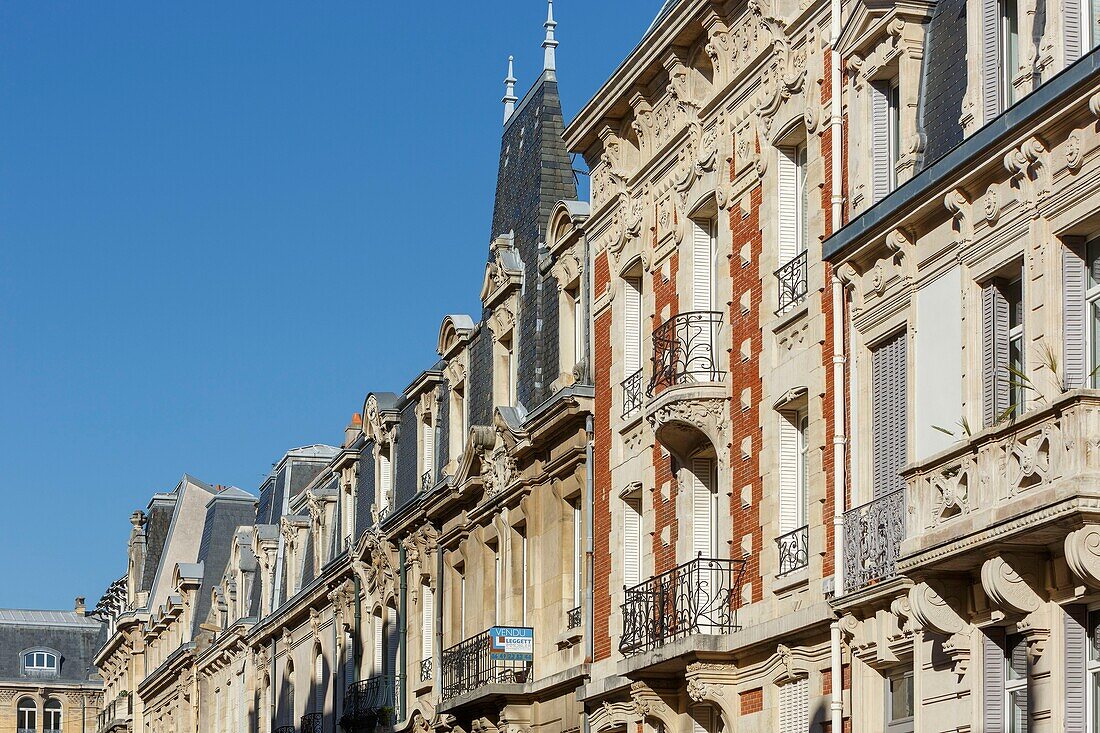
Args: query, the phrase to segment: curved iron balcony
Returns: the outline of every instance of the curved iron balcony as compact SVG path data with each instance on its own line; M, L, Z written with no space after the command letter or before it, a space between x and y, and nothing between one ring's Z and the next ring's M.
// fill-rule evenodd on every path
M786 534L776 539L779 555L779 565L778 576L783 576L807 566L809 557L808 536L808 525L807 525Z
M731 633L740 629L737 618L745 560L713 559L699 557L636 586L624 590L623 617L623 632L619 646L620 652L628 656L653 650L667 643L690 635Z
M323 713L309 713L302 717L300 723L300 733L323 733L324 725L324 717Z
M347 690L340 726L348 731L368 730L376 723L387 723L392 722L397 686L401 678L397 675L377 675L353 684Z
M441 699L445 701L491 684L524 684L532 679L533 661L495 658L491 651L492 641L489 629L444 651L441 656Z
M891 579L896 575L896 567L901 543L906 538L906 490L902 489L885 495L861 506L848 510L843 517L845 594L854 592L869 585Z
M718 337L722 324L722 313L709 311L693 311L675 315L653 332L653 375L647 389L647 395L652 396L669 387L689 383L721 381L725 374L718 369L719 342Z

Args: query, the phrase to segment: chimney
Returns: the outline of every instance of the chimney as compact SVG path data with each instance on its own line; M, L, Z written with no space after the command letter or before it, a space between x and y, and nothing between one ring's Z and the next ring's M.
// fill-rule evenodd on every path
M75 601L74 612L83 617L86 613L85 597L76 597Z
M350 447L357 439L362 430L363 422L360 413L354 413L350 422L345 429L345 440L344 447Z

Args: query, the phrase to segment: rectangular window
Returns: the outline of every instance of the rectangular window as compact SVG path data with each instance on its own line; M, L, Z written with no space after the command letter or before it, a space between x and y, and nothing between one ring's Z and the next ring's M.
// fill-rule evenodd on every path
M717 524L717 494L715 490L714 463L710 458L696 458L692 460L690 473L692 492L693 517L691 560L697 557L714 558L718 557Z
M429 583L423 583L422 588L422 647L421 660L431 660L433 655L434 629L434 619L435 609L433 589Z
M573 536L573 608L581 606L581 596L583 585L584 551L583 544L582 504L579 497L570 505L572 516Z
M887 733L908 733L913 731L914 707L914 695L913 676L912 671L891 675L885 680L886 686L885 711L886 727Z
M901 136L900 129L901 120L900 99L900 87L896 80L889 85L888 96L888 163L889 189L892 191L897 188L897 166L900 159Z
M1000 0L1000 30L1002 77L1001 97L1004 101L1003 108L1010 106L1016 101L1016 93L1013 81L1013 77L1019 69L1019 9L1017 0Z
M384 628L383 617L380 615L374 615L374 643L373 666L373 674L378 675L383 673Z
M806 250L806 238L808 207L808 188L806 184L807 159L806 145L780 149L778 172L778 223L779 245L778 263L781 267Z
M713 260L715 251L714 242L714 221L709 220L693 220L692 277L692 311L712 311L714 300Z
M779 687L779 696L780 708L779 713L780 733L803 733L809 730L809 716L808 679L802 678Z
M782 536L806 525L806 432L808 420L804 411L785 411L780 414L779 427L779 530Z
M378 498L378 505L379 519L388 513L391 507L392 491L392 464L389 446L379 446L379 475Z
M903 331L873 349L871 357L872 425L872 485L875 498L903 489L905 485L900 473L905 467L907 459L907 332Z
M1028 729L1028 667L1027 646L1023 635L1014 634L1005 636L1005 671L1004 686L1007 733L1025 733Z
M896 80L874 81L870 86L872 114L871 137L873 174L872 175L872 187L873 201L877 202L893 191L897 184L897 164L900 158L900 96L899 87Z
M641 582L642 547L642 515L640 499L625 499L623 503L623 585L630 589Z
M628 377L636 373L641 367L641 350L642 314L641 294L642 284L640 278L629 277L624 279L624 302L623 323L624 345L624 376Z
M983 422L986 427L1021 413L1025 407L1026 399L1022 377L1024 373L1024 318L1022 281L1018 278L1010 281L997 279L986 284L982 290L983 368Z
M430 415L422 424L422 488L429 488L432 484L434 477L435 445L435 432Z

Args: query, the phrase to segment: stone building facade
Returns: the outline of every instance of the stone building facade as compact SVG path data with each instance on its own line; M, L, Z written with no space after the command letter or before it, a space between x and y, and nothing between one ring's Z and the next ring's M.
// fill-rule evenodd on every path
M1067 0L1057 9L1023 0L963 0L878 4L855 0L667 0L634 50L566 127L558 94L554 10L547 18L543 73L520 99L510 70L480 313L442 318L436 360L400 393L371 391L337 443L287 451L254 495L187 477L132 517L127 571L97 607L108 637L94 659L105 689L97 733L315 733L434 730L444 733L731 733L735 731L1100 731L1100 533L1096 530L1100 268L1096 266L1100 130L1100 31L1091 4ZM570 153L589 164L589 201L579 201Z

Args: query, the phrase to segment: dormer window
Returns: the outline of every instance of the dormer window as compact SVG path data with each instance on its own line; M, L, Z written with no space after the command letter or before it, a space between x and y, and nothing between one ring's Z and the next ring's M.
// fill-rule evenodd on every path
M435 447L435 428L431 414L425 414L421 424L421 490L428 490L434 485Z
M514 346L513 332L509 331L506 335L499 339L495 345L495 359L494 380L495 388L494 401L497 406L514 406L516 402L517 363Z
M22 665L24 674L28 676L53 676L58 674L58 655L52 652L43 650L35 650L26 652L22 656Z
M379 445L378 472L378 495L377 504L378 518L382 519L389 513L392 506L393 469L392 465L390 445Z

